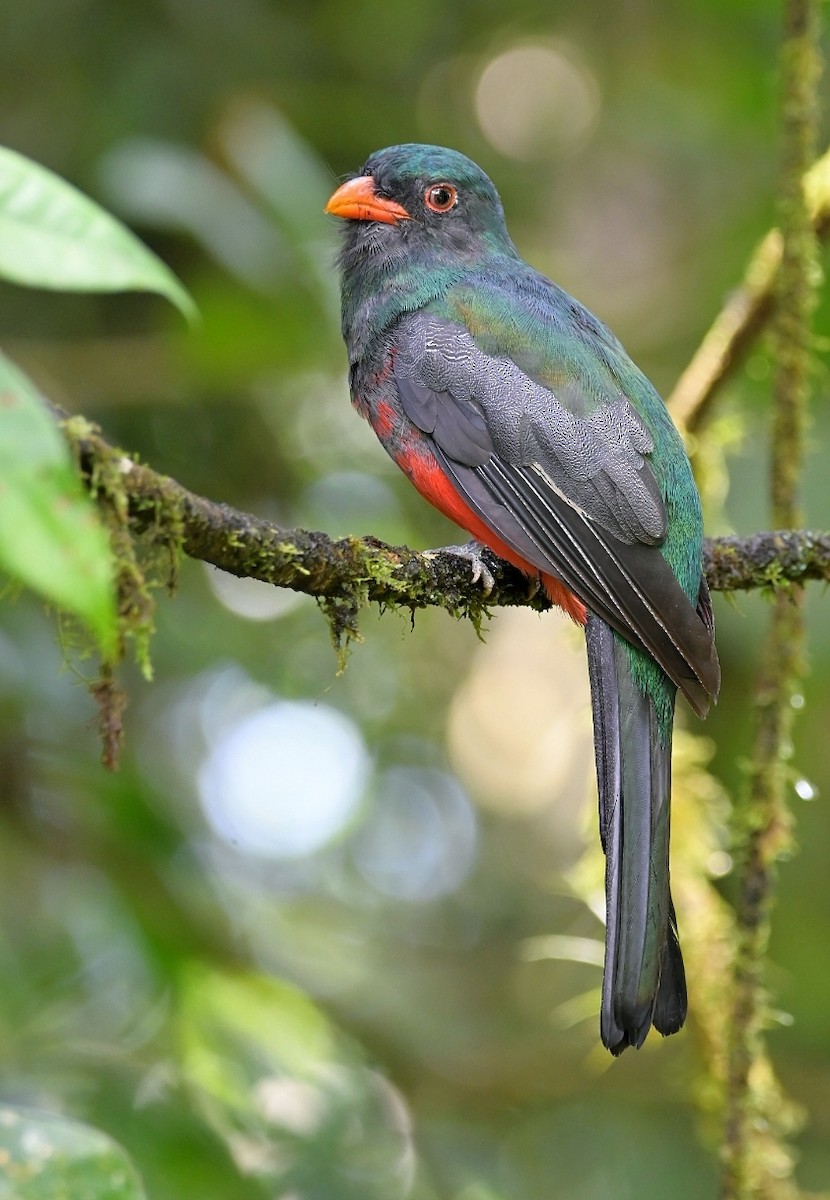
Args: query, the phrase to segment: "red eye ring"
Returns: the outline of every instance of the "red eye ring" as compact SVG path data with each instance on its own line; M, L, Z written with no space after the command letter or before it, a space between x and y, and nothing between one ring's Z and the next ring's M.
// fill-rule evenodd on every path
M432 211L438 213L444 213L456 206L458 198L457 190L452 184L445 182L429 185L425 193L425 205Z

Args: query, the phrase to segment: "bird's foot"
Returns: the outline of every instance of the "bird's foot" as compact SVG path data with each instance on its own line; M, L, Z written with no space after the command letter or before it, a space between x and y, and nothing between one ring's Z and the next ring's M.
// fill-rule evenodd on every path
M469 543L457 545L450 545L423 552L430 557L443 553L467 560L471 566L473 583L481 582L484 595L489 596L495 586L495 577L484 560L484 553L489 552L487 547L482 543L472 539Z

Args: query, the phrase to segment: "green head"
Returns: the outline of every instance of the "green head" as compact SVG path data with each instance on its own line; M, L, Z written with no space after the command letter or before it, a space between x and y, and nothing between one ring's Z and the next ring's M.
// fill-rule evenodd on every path
M395 262L404 252L412 259L427 262L477 261L489 253L516 253L507 233L501 201L489 177L471 160L453 149L414 143L389 147L371 154L358 175L338 189L328 203L326 211L346 219L344 261L350 262L362 253L376 259L385 255Z

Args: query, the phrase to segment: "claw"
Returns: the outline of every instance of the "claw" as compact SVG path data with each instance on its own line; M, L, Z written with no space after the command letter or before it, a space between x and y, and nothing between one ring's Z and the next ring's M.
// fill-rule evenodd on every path
M489 596L495 586L495 577L484 561L483 555L487 548L484 544L472 539L469 543L446 546L424 552L427 556L432 556L442 553L447 553L466 560L470 563L473 583L482 582L482 589L485 596Z

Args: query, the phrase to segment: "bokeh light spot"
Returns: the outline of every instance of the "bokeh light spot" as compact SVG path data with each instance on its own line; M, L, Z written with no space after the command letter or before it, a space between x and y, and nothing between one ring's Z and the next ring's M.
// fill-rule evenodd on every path
M722 878L726 876L731 872L733 865L733 860L731 855L724 850L719 849L711 852L707 858L706 865L709 875L713 878Z
M806 801L810 801L817 798L817 790L811 782L804 778L799 778L795 783L795 792L799 798Z
M456 692L449 714L448 733L450 760L460 779L483 806L513 817L530 817L544 813L556 824L556 843L560 849L581 847L581 836L574 820L574 807L585 797L591 776L592 748L590 709L584 651L572 628L560 620L541 620L529 611L505 610L489 632L487 644L477 648L466 677Z
M292 858L314 853L344 829L361 800L369 771L369 757L356 725L332 707L295 702L278 702L245 717L218 738L197 776L200 800L211 827L218 836L243 852L264 857Z
M237 615L251 621L263 621L276 620L297 608L304 600L303 595L285 588L278 588L261 580L250 578L240 578L205 563L205 570L212 592L225 608Z
M378 781L378 804L370 819L359 832L354 843L354 859L359 870L369 884L384 894L410 901L427 901L454 891L467 876L473 862L477 835L476 817L465 792L451 775L438 770L395 767L385 772Z
M517 45L501 53L486 65L479 78L475 95L475 108L482 131L494 148L507 157L530 162L572 150L586 141L596 124L600 106L600 91L595 76L581 61L576 51L567 43L556 41Z

